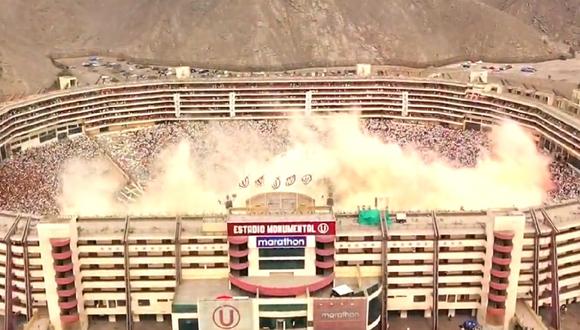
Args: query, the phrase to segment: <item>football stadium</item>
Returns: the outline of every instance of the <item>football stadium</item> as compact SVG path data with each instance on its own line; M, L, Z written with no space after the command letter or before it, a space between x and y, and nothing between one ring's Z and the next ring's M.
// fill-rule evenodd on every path
M563 101L540 93L531 95L499 85L421 78L353 75L332 77L277 77L150 81L78 88L27 97L0 105L0 275L0 301L5 330L32 323L44 315L55 329L89 329L94 322L118 322L131 329L146 321L170 322L172 330L207 329L407 329L406 320L420 318L427 329L442 329L445 321L471 317L486 329L561 329L561 314L580 297L580 119L560 110Z

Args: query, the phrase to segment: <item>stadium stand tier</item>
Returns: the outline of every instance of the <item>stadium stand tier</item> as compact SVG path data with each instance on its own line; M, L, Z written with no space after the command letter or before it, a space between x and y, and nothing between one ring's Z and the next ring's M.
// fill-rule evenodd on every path
M93 134L137 127L158 122L189 120L236 119L266 119L285 118L298 114L325 116L335 113L359 113L364 118L386 118L424 122L430 122L463 127L487 127L504 119L512 119L537 133L541 146L558 155L580 170L580 119L533 99L498 92L498 86L484 86L435 80L379 78L316 78L280 79L245 80L233 79L140 83L94 87L30 97L15 103L6 104L0 108L0 158L4 159L27 148L80 133Z

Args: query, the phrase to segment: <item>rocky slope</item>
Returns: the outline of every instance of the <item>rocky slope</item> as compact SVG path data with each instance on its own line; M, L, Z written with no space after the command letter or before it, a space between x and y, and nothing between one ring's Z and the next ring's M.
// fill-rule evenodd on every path
M104 0L94 1L72 0L2 0L0 7L0 93L9 94L19 91L32 92L50 85L58 71L48 57L110 53L162 63L186 63L200 66L239 69L271 69L348 64L360 62L400 64L422 66L464 59L485 59L499 61L531 61L557 57L568 50L549 39L523 16L511 15L516 5L508 6L500 0L363 0L143 0Z

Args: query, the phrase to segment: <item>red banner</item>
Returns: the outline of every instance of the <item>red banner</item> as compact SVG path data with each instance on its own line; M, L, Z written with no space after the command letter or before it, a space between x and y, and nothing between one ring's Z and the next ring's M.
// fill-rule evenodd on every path
M227 224L228 236L272 236L313 235L335 235L335 221L318 221L316 222L279 222L275 223L253 222L231 222Z

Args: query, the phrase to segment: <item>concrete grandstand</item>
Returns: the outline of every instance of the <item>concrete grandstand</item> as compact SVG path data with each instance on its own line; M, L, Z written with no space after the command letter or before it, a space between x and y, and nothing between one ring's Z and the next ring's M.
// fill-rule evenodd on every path
M556 198L549 204L521 210L382 212L380 226L360 226L354 213L334 213L332 201L317 206L312 198L299 194L268 194L264 203L250 198L245 208L230 208L224 214L169 217L125 217L97 218L30 215L7 211L0 214L3 242L0 248L5 256L3 298L6 328L10 328L14 313L31 318L35 309L46 307L56 330L72 325L86 327L91 317L106 316L111 321L124 320L129 328L144 315L154 315L160 320L170 315L174 329L213 329L206 315L227 305L246 312L231 329L280 328L340 329L340 325L363 329L386 328L389 313L406 317L409 311L422 311L437 330L440 315L454 316L457 311L470 311L484 324L500 330L516 323L533 328L538 320L529 316L550 309L549 324L560 329L560 307L580 298L580 204L576 179L566 202ZM84 135L98 142L101 135L170 122L241 120L280 120L298 114L323 117L336 113L359 113L362 118L434 123L453 128L484 130L509 117L534 133L537 144L571 169L580 170L580 120L539 101L503 93L501 86L466 84L440 80L384 78L223 79L194 81L161 81L72 90L33 97L0 107L0 161L8 162L27 150ZM245 222L266 226L276 223L322 226L327 230L300 233L304 240L300 248L278 249L258 249L259 235L237 233L232 228ZM127 185L121 193L129 202L142 189L140 180L127 170ZM345 285L353 289L346 297L330 298L332 290ZM406 221L387 225L385 218L397 218L397 213ZM232 326L221 317L214 326Z

